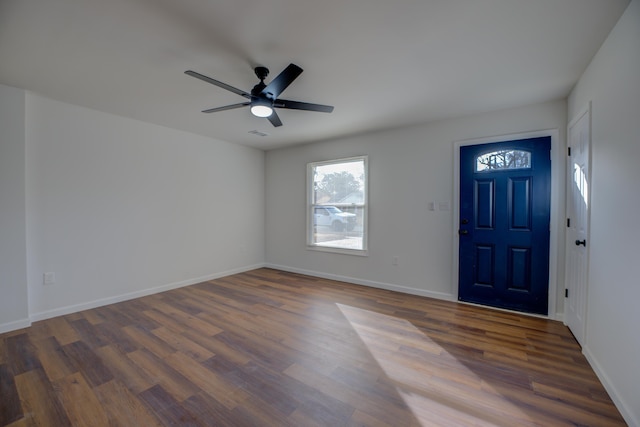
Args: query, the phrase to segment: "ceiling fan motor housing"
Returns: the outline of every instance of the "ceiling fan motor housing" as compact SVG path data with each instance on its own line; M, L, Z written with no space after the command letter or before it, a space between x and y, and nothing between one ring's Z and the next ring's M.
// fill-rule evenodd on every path
M269 73L269 69L265 67L261 66L257 66L254 70L256 75L261 81L265 79L268 75Z

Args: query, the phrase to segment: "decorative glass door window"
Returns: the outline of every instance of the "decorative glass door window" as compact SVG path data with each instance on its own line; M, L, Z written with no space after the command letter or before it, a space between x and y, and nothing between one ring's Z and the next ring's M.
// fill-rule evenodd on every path
M527 151L517 150L498 150L476 156L476 164L475 168L476 172L505 170L520 169L527 169L531 168L531 153Z

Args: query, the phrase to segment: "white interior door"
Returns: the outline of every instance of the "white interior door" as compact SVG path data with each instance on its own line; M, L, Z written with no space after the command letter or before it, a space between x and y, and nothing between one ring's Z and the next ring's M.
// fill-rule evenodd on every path
M566 248L566 294L564 315L565 323L571 330L578 342L584 347L587 308L589 251L590 175L590 107L569 124L568 133L569 144L567 179L567 203L568 225Z

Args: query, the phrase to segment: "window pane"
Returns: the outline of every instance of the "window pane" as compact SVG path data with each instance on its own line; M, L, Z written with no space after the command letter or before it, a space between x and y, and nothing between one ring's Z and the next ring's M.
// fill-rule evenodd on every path
M309 244L316 247L355 250L365 250L366 187L366 158L349 159L318 163L309 165L310 176L311 210Z
M314 166L313 173L314 197L313 203L318 204L364 204L364 160L357 160L344 163L337 163L325 164Z
M479 155L476 159L476 172L501 170L531 168L531 153L526 151L514 150L501 150Z

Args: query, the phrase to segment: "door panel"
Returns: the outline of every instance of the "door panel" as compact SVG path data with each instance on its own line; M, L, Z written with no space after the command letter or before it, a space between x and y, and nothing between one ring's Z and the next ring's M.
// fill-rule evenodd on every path
M550 189L550 137L520 140L460 147L460 193L459 300L547 315L548 307Z
M495 280L495 264L494 247L491 245L486 246L480 245L476 245L476 257L478 261L478 267L476 270L475 286L493 287Z
M530 231L531 226L530 219L531 208L530 197L530 185L531 181L530 177L521 177L517 178L509 178L509 209L510 230L517 230Z
M531 291L530 271L531 261L531 252L530 248L521 248L509 247L509 257L507 283L510 290L518 290L527 292Z
M494 196L495 180L475 180L475 192L476 204L475 220L476 228L481 229L493 229L495 214L495 207Z
M565 303L565 322L581 345L584 344L586 317L588 274L588 243L590 200L589 191L590 169L590 111L589 109L569 126L568 136L571 153L568 164L567 213L569 220L567 235L566 277L565 282L567 291Z

